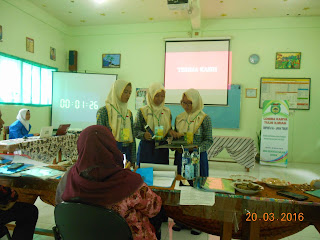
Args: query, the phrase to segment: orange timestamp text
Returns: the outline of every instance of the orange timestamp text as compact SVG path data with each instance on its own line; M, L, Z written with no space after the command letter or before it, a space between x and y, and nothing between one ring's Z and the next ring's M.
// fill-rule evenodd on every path
M300 221L300 222L304 220L304 216L303 213L281 213L281 214L280 218L275 218L274 213L263 213L263 214L262 218L258 218L257 213L253 213L250 212L246 213L246 221L281 221L285 222L296 221Z

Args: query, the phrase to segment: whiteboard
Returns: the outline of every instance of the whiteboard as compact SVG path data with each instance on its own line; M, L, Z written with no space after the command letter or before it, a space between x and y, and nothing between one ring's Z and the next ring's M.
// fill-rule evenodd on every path
M287 100L289 103L289 109L294 110L310 110L310 88L311 78L266 78L262 77L260 84L260 101L259 105L262 109L264 100Z
M92 74L82 73L60 72L53 72L52 116L52 126L56 129L61 124L71 124L70 129L83 129L91 125L96 124L96 113L99 108L105 105L105 101L113 83L114 83L117 78L117 74Z

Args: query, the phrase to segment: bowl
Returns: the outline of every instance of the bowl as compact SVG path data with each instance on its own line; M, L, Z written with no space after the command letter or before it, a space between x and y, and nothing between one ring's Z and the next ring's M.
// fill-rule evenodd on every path
M253 182L257 181L257 178L252 176L246 175L230 175L230 177L233 181L238 182L243 182L241 181L248 182Z
M236 190L240 192L245 194L252 195L257 193L265 189L260 185L255 183L249 182L247 183L242 181L240 182L233 182L232 185ZM243 186L247 185L247 187L252 187L257 189L244 189L240 187L241 185Z
M291 183L284 180L277 178L263 178L262 181L264 183L268 186L272 188L274 188L281 189L286 187L292 184L289 184Z

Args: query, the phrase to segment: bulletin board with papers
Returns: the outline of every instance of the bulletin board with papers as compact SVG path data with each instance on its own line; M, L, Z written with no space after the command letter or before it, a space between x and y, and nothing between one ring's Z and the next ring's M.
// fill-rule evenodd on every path
M311 78L266 78L262 77L260 84L260 98L259 107L262 108L264 100L287 100L289 103L289 110L310 110L310 94Z

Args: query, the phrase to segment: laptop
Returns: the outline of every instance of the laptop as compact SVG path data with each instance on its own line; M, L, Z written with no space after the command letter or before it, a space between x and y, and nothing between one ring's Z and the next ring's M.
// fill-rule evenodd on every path
M56 136L58 136L65 135L67 132L71 124L60 124L58 130L57 128Z
M52 126L47 126L49 127L42 127L40 133L40 139L44 138L48 138L52 136L53 128Z

